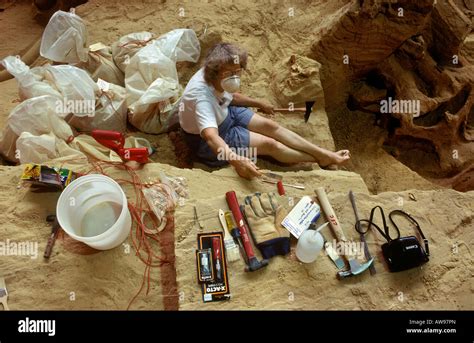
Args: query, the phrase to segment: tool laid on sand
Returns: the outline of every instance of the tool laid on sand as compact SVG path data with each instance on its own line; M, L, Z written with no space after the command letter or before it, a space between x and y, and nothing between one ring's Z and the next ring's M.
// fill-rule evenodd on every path
M372 257L368 248L368 245L366 241L365 236L361 231L360 226L360 219L359 215L355 201L355 196L351 189L349 192L349 197L353 208L356 221L356 229L359 233L360 235L360 239L364 246L364 253L366 260L370 260ZM369 270L371 275L375 275L376 273L375 265L372 263L369 268Z
M220 239L217 237L213 237L212 240L212 248L216 271L216 281L221 281L222 279L222 266L220 249L221 243Z
M343 270L345 267L345 263L343 259L342 259L334 248L329 242L325 241L324 246L326 252L330 258L339 270Z
M276 180L277 181L281 181L283 180L283 176L272 172L263 172L262 175L263 178Z
M5 283L5 281L3 277L0 277L0 303L2 303L4 308L4 310L9 310L9 308L7 303L8 295L7 289Z
M122 133L117 131L101 130L96 129L92 131L91 135L97 142L103 145L116 152L123 160L128 161L135 161L141 163L148 163L149 149L145 147L135 148L124 148L125 141L125 137Z
M305 107L297 108L273 108L274 112L283 112L287 113L294 112L305 112L304 118L306 123L308 121L312 110L312 108L315 103L315 101L308 101L306 102L305 103Z
M219 301L229 300L231 297L227 269L227 259L225 250L223 244L223 238L224 236L222 232L211 232L207 233L198 233L197 238L197 245L196 258L198 279L198 283L201 284L202 293L204 302Z
M245 251L248 259L248 263L246 271L255 271L259 269L268 265L268 260L259 261L255 255L253 249L252 245L250 240L249 231L246 225L241 211L239 205L236 195L234 191L230 191L226 193L226 197L227 203L233 215L240 233Z
M276 184L277 186L278 191L280 195L284 195L285 193L284 186L290 187L303 190L305 189L305 186L300 184L289 184L283 183L283 176L272 172L263 172L261 178L262 181L267 183Z
M332 229L339 243L344 244L348 242L341 227L338 219L331 205L330 204L325 191L323 187L318 187L315 191L318 197L319 201L327 220L330 222L330 226ZM348 262L350 267L349 271L342 271L338 272L338 278L344 278L346 277L360 274L369 268L369 267L373 262L373 258L362 264L359 263L354 255L348 249L344 249L344 255Z
M300 184L291 184L283 183L280 179L280 181L272 179L264 178L260 179L264 182L278 185L279 181L280 182L282 186L287 187L303 190L305 189L305 186Z
M45 219L49 222L52 222L52 229L51 234L48 240L46 248L44 254L44 258L49 259L50 256L58 234L60 229L60 226L57 219L56 215L50 215Z
M230 231L231 233L232 228L229 228L227 223L226 221L225 212L221 209L219 209L218 216L224 232L224 244L226 251L227 258L229 262L233 262L239 260L240 258L239 248L234 241L233 237L232 237Z
M225 218L227 226L227 227L230 231L231 235L236 243L238 244L239 249L240 253L244 260L247 265L248 265L248 261L242 241L242 238L239 230L235 224L233 219L232 212L226 210L225 214Z

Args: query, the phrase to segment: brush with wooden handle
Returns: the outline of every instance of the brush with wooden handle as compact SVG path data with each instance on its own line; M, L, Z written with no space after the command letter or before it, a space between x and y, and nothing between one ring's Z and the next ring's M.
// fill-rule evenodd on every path
M225 217L225 212L221 209L219 209L218 213L220 222L222 226L224 234L224 244L226 252L226 257L229 262L232 262L237 261L240 259L240 255L239 248L235 243L233 238L230 233L231 228L228 227Z

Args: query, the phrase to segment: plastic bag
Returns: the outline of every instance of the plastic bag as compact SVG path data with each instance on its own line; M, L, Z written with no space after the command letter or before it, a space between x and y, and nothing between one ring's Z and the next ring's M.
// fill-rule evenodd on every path
M57 157L56 146L56 138L53 133L36 136L28 132L23 132L19 137L16 143L17 148L19 157L20 163L35 163L40 164L51 160Z
M63 99L63 108L58 108L57 111L58 115L65 116L71 113L77 116L94 116L95 110L95 94L99 92L99 88L86 71L71 65L58 65L54 66L49 66L45 67L52 78L51 83L55 87L60 91Z
M7 120L8 126L19 136L24 132L28 132L34 135L46 134L51 132L59 138L67 141L73 134L71 129L64 119L59 117L56 113L57 102L57 98L46 95L26 100L15 107L10 114Z
M139 32L125 35L112 45L112 53L113 59L117 67L124 73L126 69L132 58L141 48L145 46L155 38L154 34L149 32Z
M125 83L127 91L127 101L129 109L129 121L136 127L144 132L157 134L167 131L169 127L168 124L171 120L171 117L177 113L177 101L181 91L178 78L175 62L162 53L156 44L152 42L135 54L126 70L125 77Z
M19 59L13 56L9 56L1 62L11 74L15 76L19 84L19 93L22 100L45 95L53 96L61 100L56 111L58 115L65 117L70 113L80 116L94 116L95 102L95 94L99 91L98 87L86 71L71 65L60 65L35 67L31 69L27 66Z
M200 44L195 32L190 29L175 29L161 36L153 42L164 54L175 62L187 61L196 63L198 61L200 54Z
M51 83L44 81L48 79L46 67L36 67L31 69L20 59L14 56L8 56L0 62L9 73L13 75L19 84L19 95L21 100L27 99L44 95L49 95L61 98L62 96L60 92L56 88L52 87Z
M18 162L20 158L16 152L17 148L16 142L25 131L34 136L51 133L62 140L67 141L73 137L73 133L69 125L65 122L63 118L58 117L55 111L58 99L54 97L46 95L26 100L15 107L11 112L7 120L7 123L0 139L0 152L5 158L13 162Z
M72 116L72 118L68 118L67 121L71 126L80 131L90 131L94 129L112 130L121 132L125 132L127 128L127 114L126 89L117 85L111 84L99 79L98 84L101 89L101 91L97 98L96 103L95 113L94 117L80 117Z
M50 19L43 33L40 49L40 55L55 62L72 63L77 63L81 61L85 62L88 58L87 54L88 50L87 45L87 29L82 19L73 13L61 11L57 11Z
M96 83L99 78L110 83L122 86L124 85L124 74L115 64L112 58L112 51L110 47L101 43L97 43L90 46L90 49L88 55L88 61L77 64L77 67L87 70L93 79Z
M129 111L128 118L130 123L144 133L157 134L167 132L179 123L179 108L180 98L174 97L170 99L173 103L167 100L150 106L144 111L139 111L135 112L131 110Z
M24 131L17 141L17 149L21 164L22 163L35 163L42 164L53 160L57 163L66 163L70 165L75 165L79 168L89 161L85 154L75 147L72 147L62 140L57 138L53 133L36 136Z

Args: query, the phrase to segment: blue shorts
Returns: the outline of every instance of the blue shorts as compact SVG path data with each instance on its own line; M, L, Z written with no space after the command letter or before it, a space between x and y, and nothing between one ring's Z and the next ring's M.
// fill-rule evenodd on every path
M227 144L231 148L237 149L242 148L248 149L250 144L248 125L253 115L253 111L245 107L229 106L228 109L228 114L226 118L218 127L218 131L219 135ZM187 143L194 155L196 157L204 163L213 167L226 165L228 162L224 160L218 160L216 155L210 148L205 140L199 135L185 133Z

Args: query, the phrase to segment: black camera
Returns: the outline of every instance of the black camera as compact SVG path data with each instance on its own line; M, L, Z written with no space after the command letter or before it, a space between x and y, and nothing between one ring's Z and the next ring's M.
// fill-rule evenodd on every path
M409 214L401 210L395 210L389 213L389 218L397 232L397 236L394 240L390 235L383 210L380 206L376 206L371 210L370 219L368 220L359 220L356 224L356 230L361 234L366 234L373 225L388 242L382 245L383 255L391 272L397 272L417 267L429 261L429 248L428 241L425 237L417 221ZM402 215L411 221L415 226L419 232L424 242L425 250L415 236L400 237L400 232L392 217L394 215ZM373 221L376 208L379 209L381 214L384 230L382 231ZM367 222L368 226L366 230L362 231L359 225L360 222Z
M420 244L417 238L413 236L406 237L403 237L393 240L382 245L382 252L391 272L396 272L405 270L420 266L428 261L429 257ZM427 244L427 240L425 238L425 244Z

